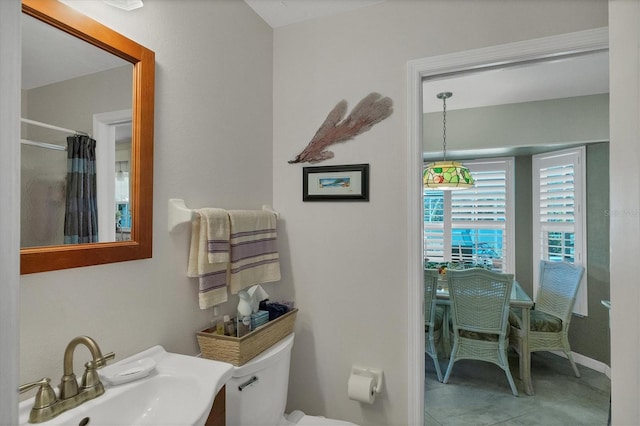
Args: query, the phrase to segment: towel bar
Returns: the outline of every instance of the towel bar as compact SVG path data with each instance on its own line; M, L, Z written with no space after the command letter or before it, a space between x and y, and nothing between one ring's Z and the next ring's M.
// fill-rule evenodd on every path
M188 208L183 199L172 198L168 200L168 228L169 232L173 231L178 226L183 223L190 223L196 214L195 210ZM278 219L279 214L267 205L263 205L261 210L272 212Z

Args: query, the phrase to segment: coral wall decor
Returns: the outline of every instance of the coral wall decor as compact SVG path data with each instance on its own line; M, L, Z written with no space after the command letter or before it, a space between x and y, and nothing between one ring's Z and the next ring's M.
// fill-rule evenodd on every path
M340 142L344 142L353 138L357 135L365 132L378 123L391 115L393 111L392 100L374 92L366 96L356 105L348 116L344 118L347 111L347 103L344 99L338 103L329 114L305 149L293 160L288 163L301 163L305 162L316 163L334 157L334 153L325 149L331 145Z

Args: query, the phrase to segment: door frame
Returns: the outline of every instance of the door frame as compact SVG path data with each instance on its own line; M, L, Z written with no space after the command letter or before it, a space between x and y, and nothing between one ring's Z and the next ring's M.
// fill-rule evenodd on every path
M610 47L608 26L594 29L500 45L409 61L407 65L407 126L408 132L407 163L408 260L407 265L408 275L408 322L409 326L408 345L408 423L412 425L424 425L424 339L423 294L423 206L422 199L423 195L422 182L423 158L422 82L424 78L467 71L489 69L534 61L549 60L577 54L606 50Z
M97 193L99 242L111 242L116 241L115 220L115 173L116 151L116 126L124 124L130 124L132 120L132 109L124 109L115 111L93 114L93 137L101 143L96 144Z

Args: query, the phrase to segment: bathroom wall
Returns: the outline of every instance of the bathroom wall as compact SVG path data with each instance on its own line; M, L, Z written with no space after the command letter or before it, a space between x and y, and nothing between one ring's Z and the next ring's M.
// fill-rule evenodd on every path
M2 380L0 386L0 425L11 425L16 423L18 415L17 403L18 396L15 390L18 385L19 375L18 371L19 359L18 343L19 339L18 327L19 315L19 246L20 236L19 227L20 199L18 178L20 170L20 147L17 142L20 137L20 68L21 54L18 41L20 37L20 1L15 0L0 2L0 87L0 129L0 193L2 197L0 208L0 267L2 273L2 283L0 289L0 373Z
M274 29L274 207L283 213L286 230L286 256L290 261L283 278L285 286L291 287L300 311L297 324L290 382L289 407L368 425L407 425L407 305L407 215L406 174L407 166L406 65L409 60L587 29L607 26L606 2L572 0L551 2L527 1L399 1L393 0L341 15ZM302 165L286 164L305 147L334 105L342 99L348 100L349 109L372 90L393 98L395 111L392 116L354 139L330 148L336 157L319 165L370 163L370 201L366 203L302 203L301 185ZM372 406L348 400L346 383L352 363L381 368L385 371L385 389Z
M610 273L611 285L612 409L612 425L630 425L640 423L640 405L637 400L640 393L640 366L638 362L638 349L640 345L640 311L638 307L640 300L640 287L638 283L639 266L637 254L640 250L640 239L635 237L640 234L640 173L636 165L640 163L640 129L637 124L640 113L640 97L628 95L632 93L640 93L640 25L640 0L610 1L609 7L610 67L611 71L610 90L611 113L610 118L611 139L609 152L611 168L610 178ZM623 173L616 172L623 169Z
M257 208L272 201L272 30L244 2L233 0L209 1L145 1L143 8L128 13L109 6L100 1L68 1L67 3L154 51L156 56L153 259L143 260L21 276L20 329L20 383L51 376L54 383L61 377L63 352L67 343L78 334L94 337L105 352L114 351L117 360L156 344L179 353L195 354L199 352L195 333L209 324L211 310L200 311L197 300L197 280L185 277L191 228L185 224L170 235L167 229L167 199L184 198L190 207ZM76 375L90 355L83 347L76 350Z

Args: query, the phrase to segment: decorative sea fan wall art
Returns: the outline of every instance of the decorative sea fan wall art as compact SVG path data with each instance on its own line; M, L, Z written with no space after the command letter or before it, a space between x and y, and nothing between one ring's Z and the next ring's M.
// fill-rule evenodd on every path
M360 101L346 118L344 118L347 111L347 103L345 99L338 103L329 114L305 149L288 163L316 163L334 157L334 153L325 149L331 145L352 139L357 135L368 131L376 124L390 116L393 112L392 101L389 97L384 97L378 93L372 92Z

